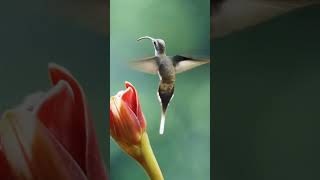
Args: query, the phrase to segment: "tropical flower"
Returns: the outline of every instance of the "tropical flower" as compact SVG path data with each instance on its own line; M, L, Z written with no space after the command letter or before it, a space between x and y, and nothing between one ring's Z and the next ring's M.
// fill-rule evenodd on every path
M47 92L36 93L26 98L23 104L4 113L0 122L0 179L5 180L66 180L108 180L103 162L101 158L91 116L89 114L85 95L79 84L71 74L63 68L54 64L49 64L49 74L53 87Z
M110 97L110 133L112 137L115 141L121 148L125 152L136 160L145 170L149 176L153 180L163 180L163 176L160 169L152 150L146 130L146 121L141 109L140 105L137 91L133 85L129 82L125 82L126 90L120 91L114 96Z
M125 82L126 90L124 91L119 91L115 96L111 97L110 102L110 132L113 138L118 142L122 144L139 144L142 136L145 131L146 127L146 122L139 103L138 95L135 88L129 82Z

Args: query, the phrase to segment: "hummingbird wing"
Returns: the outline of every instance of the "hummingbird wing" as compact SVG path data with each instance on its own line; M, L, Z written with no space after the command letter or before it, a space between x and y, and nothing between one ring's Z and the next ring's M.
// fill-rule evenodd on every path
M195 59L190 57L180 56L181 55L177 55L172 57L173 63L175 67L176 73L180 73L194 68L204 64L210 63L210 60L199 59Z
M130 62L129 64L132 68L137 70L143 72L151 74L157 74L159 65L159 57L155 56L151 56L153 57L149 57L142 59Z

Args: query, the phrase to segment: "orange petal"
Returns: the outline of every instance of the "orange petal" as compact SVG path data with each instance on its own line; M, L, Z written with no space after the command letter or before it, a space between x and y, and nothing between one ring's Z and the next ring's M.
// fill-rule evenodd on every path
M130 144L136 144L140 142L142 131L139 121L136 115L132 112L130 107L120 98L115 96L113 96L110 100L110 129L111 135L116 141L120 141L121 143Z
M72 91L74 103L68 104L72 106L69 110L64 110L64 108L56 108L55 111L45 111L48 108L65 106L65 95L56 96L51 98L47 98L43 104L47 104L47 108L40 106L37 114L44 114L40 120L50 129L56 129L53 133L66 149L72 156L80 166L90 180L106 180L107 178L105 168L100 154L92 120L88 110L84 92L74 77L65 69L55 64L49 64L49 74L53 85L57 85L59 82L64 81L68 83ZM53 119L57 123L50 123ZM70 113L72 117L69 118Z
M73 122L74 121L73 117L74 109L74 98L72 90L68 83L65 81L61 81L55 86L43 97L41 102L35 107L34 111L39 119L45 123L44 125L46 126L60 143L64 145L67 150L75 148L77 150L73 143L71 143L74 139L81 138L78 135L77 123ZM74 156L75 154L79 156L83 154L80 152L71 151L74 153L70 153Z
M137 113L137 107L139 106L136 92L133 86L128 82L125 83L127 89L126 90L123 94L122 96L122 100L126 103L135 114Z
M141 105L140 105L138 93L134 86L129 82L127 82L126 80L125 85L127 89L132 89L132 94L130 96L132 97L124 97L124 100L129 100L127 99L131 98L131 100L127 102L133 105L129 105L132 109L132 110L136 115L139 121L141 128L144 129L146 128L146 122L143 113L141 109Z
M120 107L119 106L120 111L121 123L122 121L124 131L126 135L124 138L127 141L129 141L129 144L135 144L140 143L141 137L144 130L141 126L140 122L137 117L129 107L127 104L122 101Z

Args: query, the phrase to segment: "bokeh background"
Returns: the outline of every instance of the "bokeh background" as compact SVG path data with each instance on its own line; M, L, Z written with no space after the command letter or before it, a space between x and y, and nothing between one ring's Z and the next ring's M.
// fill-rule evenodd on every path
M222 38L214 39L214 54L215 62L213 68L214 95L213 100L214 111L212 115L214 120L213 126L214 136L214 180L282 180L286 179L295 180L315 180L320 179L320 143L319 139L320 135L320 57L319 45L320 39L320 5L315 5L292 11L269 21L229 35Z
M47 67L49 62L54 62L68 69L81 84L86 94L90 109L92 113L101 151L107 165L109 161L108 114L109 87L108 89L109 79L109 39L106 31L108 22L106 22L108 9L106 1L96 0L89 1L83 0L79 1L65 0L30 0L28 1L18 0L0 2L0 70L0 116L6 109L13 108L22 103L25 97L35 92L42 91L46 92L51 86L48 75Z
M132 70L128 66L128 61L154 55L153 47L150 41L142 41L138 43L136 39L147 34L152 37L164 39L166 43L168 55L184 54L199 57L209 57L210 53L210 4L209 0L196 1L192 0L178 0L174 1L168 0L157 1L143 0L111 0L110 5L110 85L110 95L114 95L120 90L124 89L124 81L129 81L137 88L143 111L147 120L147 130L156 157L166 179L183 180L190 179L205 180L210 179L210 66L206 65L178 75L176 83L175 95L168 109L164 136L159 136L160 112L160 105L156 95L159 81L159 77ZM117 180L135 179L144 180L148 179L143 169L132 159L120 150L113 140L110 140L110 178Z

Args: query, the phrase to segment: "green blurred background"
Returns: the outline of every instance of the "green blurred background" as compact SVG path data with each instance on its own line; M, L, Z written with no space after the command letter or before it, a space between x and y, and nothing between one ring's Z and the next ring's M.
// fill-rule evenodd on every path
M159 80L158 76L140 73L129 68L126 62L153 55L154 51L150 41L137 42L136 38L146 35L166 40L167 55L183 54L204 57L209 57L210 51L210 0L197 1L193 0L178 0L174 1L168 0L157 1L143 0L111 0L110 5L110 52L111 56L110 67L110 95L114 95L120 90L124 89L124 81L129 81L137 88L143 111L147 120L147 130L156 157L166 179L183 180L190 179L205 180L210 179L210 71L209 65L203 66L177 76L175 95L168 109L164 136L159 136L160 112L160 105L156 96ZM110 172L112 180L137 179L141 180L148 179L142 168L132 159L121 151L114 141L110 139Z
M316 180L320 179L320 83L320 6L313 6L297 10L267 22L230 35L220 39L216 39L214 43L214 55L215 59L213 73L214 93L213 102L214 110L213 114L214 150L214 179L219 180Z

